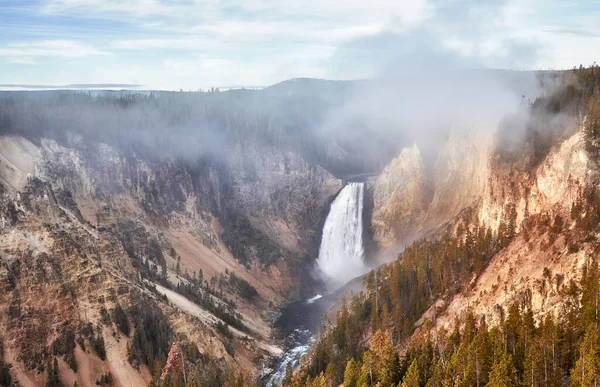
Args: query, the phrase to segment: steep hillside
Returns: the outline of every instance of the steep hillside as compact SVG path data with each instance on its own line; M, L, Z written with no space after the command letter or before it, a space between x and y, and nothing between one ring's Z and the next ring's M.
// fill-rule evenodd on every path
M89 101L87 118L96 117L112 109L114 117L93 125L79 117L78 105L64 100L48 109L31 98L16 106L3 99L2 117L12 133L0 136L0 232L2 289L0 299L2 364L10 364L11 380L27 386L69 384L143 385L162 376L158 370L165 365L173 342L192 343L201 353L190 370L196 366L199 380L220 385L226 376L251 371L250 382L282 351L272 339L270 323L279 306L310 292L312 260L316 255L320 228L329 201L342 187L341 181L287 147L261 142L249 132L242 137L227 143L232 147L218 157L200 142L198 153L189 154L191 144L155 143L142 129L119 135L116 125L147 122L126 106L106 107L119 99ZM30 122L24 115L25 105L38 107L37 122ZM80 126L68 122L68 118L80 121ZM106 133L94 132L105 126Z
M273 338L270 325L280 305L311 295L320 286L312 275L321 229L330 202L343 186L342 178L383 170L368 182L367 225L380 250L404 249L398 258L367 275L364 290L340 306L336 321L316 343L303 369L285 382L297 386L339 384L348 376L349 385L396 385L402 380L424 386L440 365L449 381L460 372L444 364L450 356L465 357L457 348L472 339L458 328L475 320L477 332L504 331L508 315L529 328L553 313L560 324L564 315L578 322L577 328L561 331L570 341L560 367L555 367L557 380L567 380L581 350L578 346L593 319L579 319L590 306L595 282L600 196L597 192L600 141L597 67L558 75L561 84L501 123L497 131L480 128L451 130L433 160L416 146L408 147L390 122L367 123L369 117L344 116L341 107L352 91L352 82L291 81L257 93L243 90L226 93L0 93L0 384L36 385L251 385L268 370L282 350ZM505 339L501 357L486 357L489 367L477 374L477 382L491 380L491 364L504 364L513 355L516 377L524 381L524 347L529 340ZM458 338L444 332L459 329Z
M419 196L414 183L425 179L411 179L416 173L397 179L400 195L389 194L378 206L403 209L399 213L402 228L395 235L402 242L412 223L430 235L411 244L393 261L371 272L364 280L364 289L342 305L333 324L316 344L301 370L285 382L293 386L326 384L427 386L442 385L593 385L598 382L599 341L597 296L600 285L597 256L599 250L598 235L600 202L596 187L600 181L597 153L600 71L594 67L567 72L562 85L530 104L526 116L508 118L500 127L492 144L467 140L457 149L451 135L447 148L456 150L441 153L433 171L431 204L423 210L423 195ZM389 191L389 171L375 182L374 189ZM417 163L407 161L406 152L400 158L403 167L394 167L401 173ZM438 221L438 231L427 226L427 213ZM385 245L387 234L376 229L375 233ZM504 140L511 130L513 135L512 143ZM518 121L523 132L515 132ZM406 197L404 204L395 202Z
M369 188L372 192L373 200L372 224L375 241L382 247L389 246L397 241L407 241L414 237L416 232L414 225L421 223L424 219L432 197L432 185L427 175L422 157L418 148L415 144L413 147L403 149L398 157L385 167L377 178L369 182Z
M491 133L487 131L479 132L451 130L445 144L440 151L437 160L431 168L427 168L418 147L406 148L386 166L380 175L369 183L373 193L374 207L372 218L374 238L381 250L396 246L405 246L418 238L437 230L464 209L472 205L483 196L488 178L488 168L487 164L491 148Z

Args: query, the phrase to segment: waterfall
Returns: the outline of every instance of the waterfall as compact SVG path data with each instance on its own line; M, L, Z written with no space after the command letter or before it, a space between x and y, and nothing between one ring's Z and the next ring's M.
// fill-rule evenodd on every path
M364 257L363 238L362 240L363 228L362 215L363 209L364 183L349 183L340 192L331 205L330 211L325 222L317 263L327 282L333 285L341 285L353 278L365 273L367 269L363 261Z
M362 214L363 210L364 188L364 183L349 183L341 191L332 203L324 225L318 260L318 266L324 278L330 287L334 288L343 285L349 280L363 274L368 270L363 261L364 253L362 236L363 232ZM281 357L273 372L263 379L266 385L280 385L285 376L286 369L289 363L293 370L298 367L301 359L309 350L315 339L314 334L316 328L322 324L323 314L333 305L323 296L319 294L305 301L301 301L287 305L276 323L279 328L291 332L290 337L295 344L284 353Z

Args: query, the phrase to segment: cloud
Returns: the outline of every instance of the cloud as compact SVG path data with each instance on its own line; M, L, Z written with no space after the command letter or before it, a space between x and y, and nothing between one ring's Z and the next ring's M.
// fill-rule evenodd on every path
M44 41L21 43L10 43L4 46L0 46L0 56L10 57L13 62L17 61L26 62L34 62L33 58L44 57L57 57L78 58L90 56L105 55L109 55L109 53L104 51L99 50L89 44L70 40L44 40Z
M200 51L208 50L225 51L243 51L252 43L255 51L276 49L283 46L287 48L301 46L305 48L309 46L333 46L345 41L356 39L360 37L372 36L382 32L385 27L383 23L360 24L341 27L320 25L320 23L304 22L268 22L246 21L226 21L218 23L203 24L187 29L185 33L175 37L157 38L125 39L113 41L110 45L113 49L128 50L154 50L158 49ZM246 45L241 50L239 45Z
M427 17L431 8L428 0L415 0L408 2L403 2L388 0L374 0L367 2L360 0L248 0L242 2L235 0L195 0L183 1L137 0L124 1L116 0L46 0L42 9L46 14L62 14L66 13L83 17L103 14L107 17L118 19L145 19L159 16L164 20L175 20L179 23L192 23L200 21L221 20L229 18L232 13L248 17L268 15L272 19L286 20L299 19L311 19L356 21L375 20L397 18L407 25L417 24Z
M547 32L579 36L588 37L599 37L600 33L592 30L580 28L576 28L554 27L546 27L545 30Z
M154 15L165 15L166 12L173 11L175 4L167 5L169 4L156 0L130 0L126 1L116 0L48 0L42 8L42 12L50 14L65 14L78 15L82 16L91 15L88 11L92 10L96 13L109 13L118 14L139 17L144 17Z
M314 76L334 79L361 78L378 74L386 64L401 60L413 50L416 43L440 47L456 54L453 58L463 66L515 68L571 67L576 64L593 62L600 31L597 21L600 16L600 6L575 1L568 4L538 0L492 0L484 2L472 0L416 0L412 1L380 0L223 0L39 0L39 7L0 5L0 34L4 38L0 46L1 63L22 62L38 62L44 57L67 58L91 69L81 75L99 77L92 79L78 77L77 81L107 81L109 65L111 74L127 74L120 81L132 81L149 84L164 74L154 73L162 66L150 57L166 58L180 63L197 61L199 57L235 61L240 68L222 67L217 77L227 84L238 83L247 63L252 62L262 75L250 77L261 82L277 82L286 77ZM215 77L192 73L185 82L171 87L204 87L214 84ZM70 81L58 74L52 76L48 67L39 82ZM103 54L102 62L89 60ZM134 75L128 75L131 65L135 66ZM18 75L17 79L29 78L29 75ZM140 79L141 73L150 78Z
M42 9L46 16L67 16L80 19L109 20L130 24L135 33L127 34L128 38L114 40L108 44L113 48L128 50L218 50L219 46L256 44L258 50L281 44L296 47L303 44L307 46L328 45L380 33L392 18L405 28L418 24L430 14L429 0L416 0L409 2L401 2L386 0L375 0L368 2L353 0L278 0L249 0L242 2L230 0L192 0L184 1L138 0L125 1L113 0L46 0Z
M110 46L115 49L138 50L172 49L179 50L201 50L223 48L221 43L205 37L192 35L182 37L172 38L126 39L113 41Z
M457 0L452 2L438 1L431 3L432 9L427 19L409 28L404 28L394 19L381 29L379 33L347 40L340 43L339 48L330 63L334 72L344 71L348 62L353 64L351 71L359 71L361 77L373 77L386 72L393 67L400 67L410 71L418 71L424 66L436 65L448 69L475 69L484 68L529 69L536 66L543 57L541 43L536 35L516 33L513 27L519 17L529 14L529 8L516 6L513 1L501 0L480 3L467 0Z
M225 39L232 39L243 41L262 39L293 40L291 41L305 40L327 42L334 42L357 38L361 36L373 35L381 32L385 25L382 23L367 23L344 26L336 26L326 25L322 22L308 21L297 21L293 22L283 21L225 21L218 23L202 24L192 28L192 32L211 34L209 35Z
M524 38L514 34L505 27L515 19L495 15L513 14L514 7L506 14L507 1L497 1L483 4L461 0L452 2L439 3L427 20L408 29L396 28L393 22L380 33L343 42L330 63L333 72L340 74L352 63L352 73L360 72L364 78L375 78L371 81L360 83L343 106L333 111L321 127L325 134L342 133L348 138L361 135L365 130L381 140L368 145L369 139L365 139L365 154L381 153L381 143L411 145L416 142L429 161L435 160L437 153L447 137L450 128L489 134L494 132L503 117L519 108L522 94L534 94L535 78L532 73L519 73L519 90L503 76L504 72L490 70L490 68L527 68L537 63L541 55L540 44L535 38Z
M23 65L37 65L38 63L37 61L30 57L14 57L6 60L7 63Z

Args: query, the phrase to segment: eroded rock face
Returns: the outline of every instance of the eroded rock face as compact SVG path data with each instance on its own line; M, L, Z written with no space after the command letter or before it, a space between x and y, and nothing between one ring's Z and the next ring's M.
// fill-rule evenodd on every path
M35 162L39 152L38 148L29 141L21 137L9 136L2 136L0 139L0 178L3 182L6 188L14 192L23 188L27 181L27 176L34 173Z
M146 384L149 373L143 366L138 371L126 362L128 337L112 338L106 317L118 302L126 309L134 297L152 297L152 283L160 272L174 285L204 276L199 282L219 286L223 300L233 300L242 322L248 328L234 358L230 353L231 339L224 336L214 326L220 317L180 295L180 304L168 305L154 298L178 332L184 332L207 352L252 369L258 356L269 356L277 350L270 342L269 311L288 298L298 297L302 290L302 267L318 246L321 218L330 200L341 188L341 181L294 153L255 144L235 147L222 159L177 160L172 158L150 158L101 143L88 142L73 136L65 144L42 138L36 145L20 137L0 137L0 247L2 251L0 310L0 331L16 333L0 337L17 379L43 385L43 376L34 370L44 363L44 352L53 349L53 340L71 331L88 344L104 335L106 342L106 360L102 362L92 355L81 354L78 361L94 362L93 369L76 375L61 364L60 368L81 385L91 384L110 368L120 383ZM256 294L251 300L243 298L226 280L234 272L239 284L255 288ZM193 313L180 305L194 305ZM87 321L95 325L90 334ZM147 271L157 273L148 278Z
M452 130L446 143L442 149L434 166L433 173L433 183L434 195L422 227L423 231L437 227L456 216L459 212L480 200L486 187L489 171L489 162L492 146L492 138L490 134L471 131L460 131Z
M499 325L506 311L511 304L527 298L535 318L540 319L547 314L561 315L564 305L564 294L560 287L572 280L576 282L580 280L583 269L596 255L595 248L586 243L570 245L579 237L569 232L577 230L576 221L572 214L573 205L578 202L598 184L598 167L586 151L583 135L581 130L553 147L537 167L528 171L521 170L495 160L490 163L490 174L472 224L483 224L498 233L501 223L511 216L518 233L508 246L493 257L481 274L473 278L468 290L449 299L438 301L444 305L444 313L436 318L438 327L451 327L456 318L463 318L466 310L470 307L490 325ZM585 233L585 237L597 235L594 229ZM557 218L561 220L559 232L555 230ZM431 318L433 307L424 317Z
M424 162L417 145L403 149L399 156L392 160L377 178L369 184L373 197L374 205L372 217L372 226L374 230L374 238L380 247L386 247L396 243L401 243L407 241L414 236L415 226L421 222L424 218L432 196L432 189L431 184L427 179Z
M589 157L586 152L582 132L578 132L554 148L535 170L525 171L504 164L493 158L493 143L491 137L481 134L452 131L431 172L427 171L416 147L406 149L384 169L382 173L372 184L374 199L373 224L375 240L381 248L396 243L403 244L420 235L424 235L450 220L466 208L475 208L479 223L496 231L503 219L508 217L507 211L516 211L516 229L526 216L541 213L557 205L563 208L569 208L577 198L584 182L590 179Z
M342 187L342 182L319 166L311 164L295 153L265 145L251 144L239 144L218 160L200 157L196 160L178 160L171 158L145 158L137 154L101 143L87 142L79 137L71 136L67 144L60 145L55 140L41 139L38 146L20 137L2 137L0 145L0 177L6 189L5 194L16 198L16 202L8 201L6 205L10 207L25 200L17 191L25 190L28 181L36 179L47 184L47 195L53 195L64 214L96 226L115 227L118 219L132 219L149 225L157 229L184 227L201 238L203 244L221 254L224 246L247 267L285 263L295 265L308 257L316 257L322 217L330 200ZM7 208L1 220L7 226L14 224L13 213ZM288 268L280 267L279 271L287 272ZM47 214L48 220L52 221L52 214Z
M497 230L509 206L514 206L517 217L516 222L517 228L528 215L538 214L551 209L556 205L568 211L580 193L580 189L592 178L594 173L590 166L589 156L585 151L583 132L577 132L561 144L554 148L541 164L532 172L519 171L495 165L486 185L482 203L478 213L479 220L493 230Z
M465 132L452 131L445 145L440 152L433 168L427 169L417 146L404 149L398 157L394 159L370 185L373 193L374 209L372 219L375 240L382 249L396 244L403 245L436 229L454 217L461 211L481 199L487 183L489 154L491 142L488 135Z
M122 211L163 226L186 220L193 223L207 239L215 239L217 235L210 225L214 218L221 223L221 233L240 233L250 226L283 249L276 258L283 258L287 251L300 256L313 254L323 209L331 198L341 187L341 182L319 166L310 164L296 154L272 148L253 145L237 145L224 160L216 161L202 159L193 162L170 159L160 160L147 160L135 154L128 154L102 143L87 144L80 140L72 147L64 147L51 140L42 139L40 148L19 137L3 138L3 149L8 149L2 174L4 183L12 188L21 187L27 174L49 182L56 192L69 193L75 201L95 208L120 201L135 202L123 207ZM28 152L17 160L13 150L25 146ZM261 261L259 253L249 252L247 257Z
M490 325L500 324L508 307L514 302L522 302L527 298L536 319L548 313L560 314L564 303L564 295L559 288L571 280L579 281L583 268L596 254L591 245L572 243L580 237L569 232L577 227L572 210L598 183L598 166L586 151L583 131L579 131L551 148L536 167L525 169L520 161L503 160L493 152L494 143L488 138L480 138L458 133L451 134L446 145L441 151L431 173L432 200L424 207L421 181L428 181L415 150L405 149L372 184L375 202L373 217L373 227L380 246L399 241L418 232L426 233L447 224L449 233L466 228L486 227L495 236L513 228L514 237L468 284L460 293L451 297L442 296L415 326L427 331L425 321L435 319L437 326L450 330L457 318L461 320L469 308ZM400 209L396 215L383 216L391 207ZM394 222L399 222L403 228L393 228ZM593 230L586 237L596 234Z
M283 152L274 148L238 145L233 151L229 167L232 178L232 195L239 207L245 209L253 225L267 234L275 236L281 245L291 251L299 253L315 252L312 243L320 234L319 226L323 208L325 208L331 197L342 188L342 182L317 165L312 165L293 152Z
M440 152L431 172L427 171L416 147L406 149L384 169L381 175L371 183L374 199L373 224L375 240L381 248L397 243L403 244L420 235L424 235L449 221L466 208L475 208L478 222L496 232L502 221L508 217L507 211L516 211L516 229L527 216L541 213L557 206L568 209L577 198L584 183L590 179L592 171L581 131L576 133L553 149L536 169L526 171L493 159L493 142L490 136L475 133L451 131L447 142Z

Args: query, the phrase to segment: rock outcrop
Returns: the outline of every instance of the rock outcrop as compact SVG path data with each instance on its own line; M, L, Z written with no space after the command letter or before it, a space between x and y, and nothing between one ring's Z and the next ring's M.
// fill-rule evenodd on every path
M372 225L376 242L382 247L387 247L397 243L407 242L416 235L417 227L424 219L433 194L431 183L428 179L424 162L418 147L414 145L413 147L403 149L400 154L387 165L378 177L369 183L369 188L372 192L374 206L372 216Z
M382 248L397 243L401 244L439 229L445 224L488 228L494 236L512 229L518 234L510 244L492 259L481 275L474 277L468 288L451 299L440 299L419 322L435 318L439 327L450 329L456 317L461 317L470 306L490 324L500 323L499 306L504 307L528 294L532 301L532 307L537 316L550 312L557 312L561 304L559 284L578 279L591 251L569 248L569 236L556 235L558 227L573 228L572 210L582 199L584 192L598 183L598 167L586 151L584 133L580 130L554 146L535 168L527 170L500 159L493 153L493 142L488 138L453 132L439 155L429 179L416 147L405 149L372 184L374 196L373 227L376 240ZM462 214L468 209L469 215Z
M372 219L375 240L381 249L396 245L402 246L437 229L450 220L467 207L471 206L483 197L487 184L489 159L491 147L490 135L467 132L460 132L453 130L449 135L447 142L441 150L433 167L427 168L417 145L403 149L399 156L392 160L377 178L370 182L370 188L373 192L374 204Z
M72 135L63 143L42 137L35 143L18 136L0 136L0 232L2 293L0 299L2 341L6 359L13 365L13 375L23 384L42 384L46 374L38 372L50 356L63 356L54 341L66 334L89 349L81 353L68 350L58 365L63 380L90 386L109 371L119 384L145 384L149 379L149 367L131 358L131 338L119 331L111 315L118 304L127 309L150 297L177 331L193 339L203 351L250 370L258 366L260 358L276 355L280 350L270 342L269 312L287 299L297 297L305 290L303 272L316 255L321 218L330 200L341 188L341 181L292 152L255 144L239 145L221 160L201 158L193 161L171 157L153 158ZM181 286L190 286L193 280L196 288L177 294ZM218 324L232 324L231 331L220 329ZM103 349L91 350L99 341L101 336ZM209 301L197 295L210 292ZM74 363L83 364L79 373Z
M582 187L589 184L595 175L595 168L591 168L590 159L585 150L583 131L579 131L551 150L549 154L534 171L521 171L502 165L494 165L486 185L482 203L479 209L478 217L481 222L496 231L510 206L514 207L516 214L517 228L527 216L546 212L557 206L565 211L569 211L573 202L579 197Z
M499 311L506 310L511 303L526 300L530 303L533 314L539 321L547 312L559 317L564 301L564 284L578 283L584 266L595 256L594 249L580 240L571 245L576 236L568 231L574 229L576 220L571 210L582 200L582 196L586 190L598 184L598 167L585 150L583 132L579 131L553 148L539 166L532 171L520 171L497 163L493 166L482 200L478 206L474 222L487 226L495 233L501 232L501 224L512 216L518 234L510 244L492 259L481 275L474 279L466 290L451 299L439 303L434 307L444 311L436 317L438 327L451 328L456 318L463 318L466 309L471 308L490 325L500 324L503 315ZM597 231L593 231L584 238L594 239ZM424 318L433 318L433 307Z

